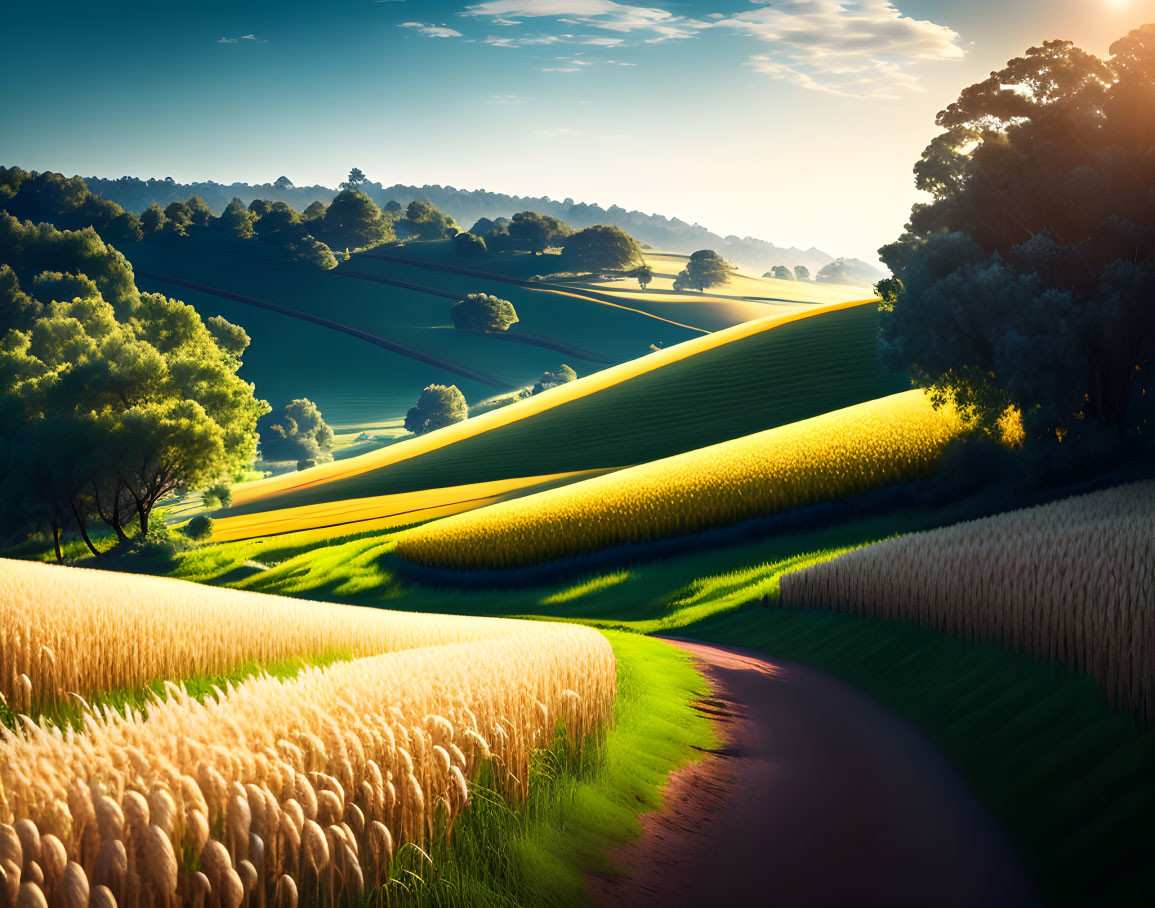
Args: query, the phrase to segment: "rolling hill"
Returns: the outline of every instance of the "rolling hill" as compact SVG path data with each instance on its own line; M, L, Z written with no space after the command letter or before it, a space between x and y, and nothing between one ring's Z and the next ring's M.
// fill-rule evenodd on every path
M418 438L401 441L382 450L237 487L226 516L442 487L447 476L462 484L592 469L611 469L654 460L806 418L903 390L907 378L881 369L874 348L878 312L872 301L818 307L747 323L665 349Z

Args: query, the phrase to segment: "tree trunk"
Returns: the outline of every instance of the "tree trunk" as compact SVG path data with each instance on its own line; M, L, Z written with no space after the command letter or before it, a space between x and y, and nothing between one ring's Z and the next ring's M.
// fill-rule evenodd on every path
M76 504L74 499L70 496L69 500L72 511L78 525L79 530L86 545L94 556L100 557L101 553L94 545L87 531L85 522Z
M61 532L59 523L54 520L52 527L53 539L56 558L58 564L64 560L60 542Z
M149 523L149 515L151 508L146 506L142 503L138 503L138 514L142 540L147 538Z

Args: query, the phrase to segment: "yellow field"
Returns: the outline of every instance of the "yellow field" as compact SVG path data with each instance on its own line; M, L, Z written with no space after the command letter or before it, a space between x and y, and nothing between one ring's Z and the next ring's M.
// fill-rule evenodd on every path
M256 676L199 703L174 684L145 714L88 713L80 731L63 734L30 721L0 736L0 879L6 905L324 904L353 903L387 876L396 849L448 833L470 798L472 781L484 763L507 797L528 795L530 752L550 742L559 727L577 745L609 721L616 687L616 665L610 644L594 630L559 624L411 615L292 601L270 606L251 594L191 587L217 605L199 624L181 623L177 609L152 620L141 615L166 604L151 578L107 574L118 600L101 613L136 612L143 623L121 638L115 661L165 644L178 653L245 628L248 643L281 631L281 610L317 611L313 619L331 627L334 609L355 613L358 631L394 641L392 652L302 672L286 682ZM71 621L71 634L82 641L91 628L90 612L109 590L90 589L96 573L34 565L25 593L53 605L43 621ZM19 630L6 620L0 638L8 645Z
M212 542L228 542L309 530L342 527L358 532L387 529L425 520L443 517L602 474L604 469L502 480L414 492L345 500L220 518L214 521Z
M961 420L951 412L934 410L923 391L914 390L524 498L436 521L402 532L397 538L397 554L417 564L458 569L513 568L605 550L613 547L675 537L858 494L932 472L945 446L964 432Z
M782 577L781 600L784 605L818 607L907 622L1055 660L1092 675L1107 695L1149 722L1155 719L1155 481L1120 487L940 529L886 540Z
M239 505L262 500L290 491L311 487L380 469L504 425L528 418L558 405L593 394L626 380L736 340L774 329L780 325L829 312L864 305L874 305L876 301L857 301L814 307L739 325L676 345L598 372L509 405L422 436L397 442L385 448L345 460L319 465L307 470L277 476L238 486L234 491L234 504Z

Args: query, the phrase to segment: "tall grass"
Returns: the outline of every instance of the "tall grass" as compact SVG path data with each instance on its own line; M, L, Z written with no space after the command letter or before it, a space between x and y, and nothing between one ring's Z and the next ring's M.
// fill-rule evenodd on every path
M142 687L157 679L178 680L186 677L220 675L244 663L273 663L294 657L341 651L357 658L417 647L508 635L509 625L492 619L437 616L295 600L257 593L219 590L174 580L0 559L0 693L16 708L26 712L54 705L76 693L84 697L99 691Z
M63 732L29 721L0 738L0 884L12 904L110 904L137 905L210 904L227 906L355 901L389 875L391 860L404 846L421 849L449 834L470 797L470 780L483 770L506 799L521 800L528 795L530 752L551 743L560 728L573 745L598 732L610 716L616 685L615 659L609 643L596 631L567 625L506 623L506 636L411 649L305 671L287 682L259 676L200 702L175 685L146 713L93 712L85 717L82 732Z
M1092 675L1108 698L1149 722L1155 718L1155 481L1123 486L927 532L885 540L781 577L782 604L850 611L871 617L897 619L1051 660Z
M910 391L557 489L426 524L397 535L397 554L419 565L459 569L516 568L629 544L648 542L685 535L814 504L848 497L932 472L947 444L963 432L963 424L954 413L934 409L922 391Z

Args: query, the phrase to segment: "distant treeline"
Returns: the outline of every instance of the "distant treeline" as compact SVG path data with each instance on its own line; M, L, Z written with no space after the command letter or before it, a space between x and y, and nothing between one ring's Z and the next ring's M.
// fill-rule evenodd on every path
M412 201L425 201L448 213L461 224L471 224L480 219L510 218L515 212L531 210L557 218L578 229L600 224L620 227L644 245L687 254L707 247L757 274L784 261L805 266L815 273L836 258L820 249L784 248L754 237L720 236L702 227L666 217L628 210L616 205L606 208L566 199L558 201L545 197L525 197L436 185L417 186L397 185L387 186L369 180L358 187L382 207L391 200L405 206ZM296 186L285 177L263 184L200 182L181 184L169 178L142 180L131 176L114 180L91 177L85 179L91 191L132 211L141 211L154 203L162 208L196 194L218 213L235 197L247 204L255 199L281 200L302 211L314 201L330 202L339 190L319 185ZM884 276L879 269L857 259L843 259L847 280L870 283Z

